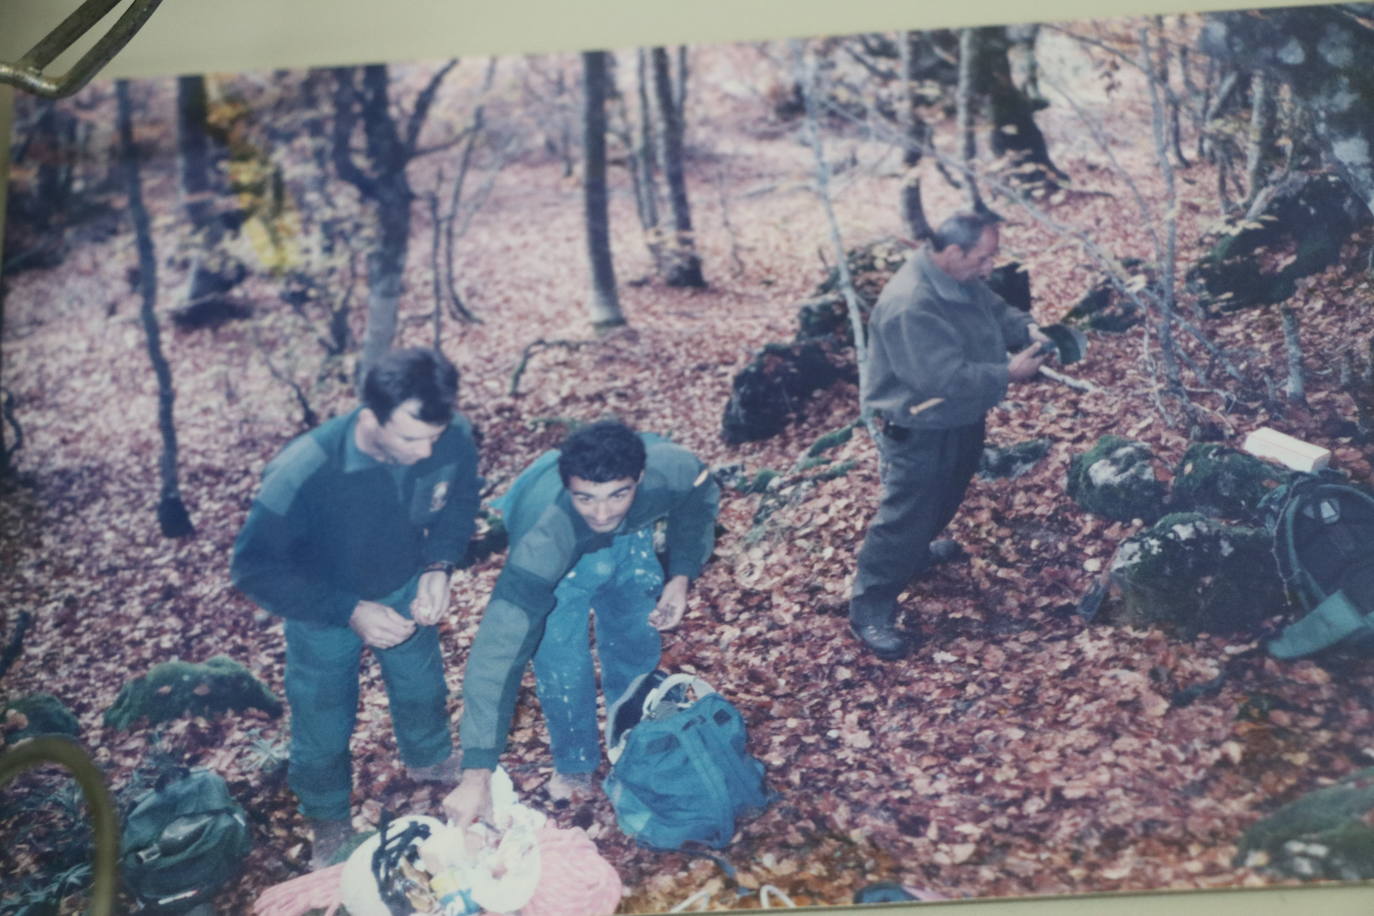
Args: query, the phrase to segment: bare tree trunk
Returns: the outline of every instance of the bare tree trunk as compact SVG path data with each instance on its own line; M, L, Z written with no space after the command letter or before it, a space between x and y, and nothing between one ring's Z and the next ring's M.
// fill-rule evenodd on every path
M614 267L610 248L606 148L605 138L606 124L605 106L607 90L606 51L591 51L582 53L584 96L583 140L584 156L584 213L587 247L591 272L589 315L594 329L605 329L626 324L618 299Z
M914 44L921 40L921 32L907 31L900 36L899 43L904 93L900 111L904 142L902 160L904 169L900 194L900 210L907 233L913 240L922 240L930 236L931 228L924 214L921 193L919 169L924 147L929 141L930 129L917 112L918 58Z
M964 170L963 174L969 207L975 210L987 209L980 195L974 171L976 155L976 139L974 129L974 110L977 93L976 87L977 71L977 33L975 29L964 29L959 32L959 57L958 84L956 94L956 130L959 141L959 160Z
M689 73L688 56L688 49L686 45L678 45L676 59L676 76L674 82L675 91L674 100L675 109L680 113L685 111Z
M1248 209L1255 200L1264 184L1264 168L1266 160L1273 148L1276 120L1276 108L1273 93L1273 80L1262 71L1254 71L1251 81L1252 107L1246 150L1246 197L1243 209Z
M634 151L632 161L637 210L657 276L664 276L668 272L660 223L659 206L657 145L653 111L650 100L646 53L642 48L636 50L636 84L638 107L639 137L632 144Z
M24 444L24 434L16 414L13 393L6 390L0 398L0 477L7 476L14 466L14 457ZM7 436L6 428L12 431Z
M1297 316L1293 309L1285 306L1280 309L1281 314L1288 368L1288 378L1286 386L1286 393L1290 401L1297 404L1306 405L1304 370L1302 364L1302 350Z
M796 79L805 107L805 133L815 161L817 193L825 212L832 246L837 263L839 286L845 301L853 338L861 391L868 376L868 350L865 324L860 308L859 299L849 270L846 252L833 206L829 183L830 169L825 157L817 112L814 59L806 50L804 42L794 40L791 44L797 75ZM873 433L872 419L868 426Z
M1165 29L1164 16L1155 16L1154 20L1155 28L1159 40L1154 77L1162 90L1166 112L1167 129L1170 148L1174 155L1178 166L1185 168L1189 165L1180 146L1180 103L1170 84L1171 55ZM1180 51L1180 64L1184 66L1186 59L1182 55L1184 49Z
M1058 186L1056 179L1065 177L1051 160L1045 138L1034 119L1035 112L1047 105L1045 101L1031 97L1016 86L1012 74L1010 60L1013 44L1007 27L977 29L975 57L980 87L987 100L990 117L989 147L993 155L1011 160L1014 166L1009 174L1019 183L1038 185L1048 190Z
M173 413L175 394L169 365L161 349L159 327L154 307L157 293L156 264L149 217L142 199L137 150L133 136L131 106L128 81L119 80L116 85L118 124L130 215L133 223L138 257L139 284L142 300L140 316L145 333L147 349L157 381L158 391L158 423L163 445L159 464L160 484L157 518L163 537L185 537L195 532L179 490L176 434Z
M1166 381L1171 391L1179 395L1185 406L1189 406L1182 383L1173 333L1176 297L1174 276L1177 256L1177 195L1173 165L1169 155L1166 131L1166 118L1162 88L1152 75L1149 34L1147 29L1142 28L1139 33L1141 48L1141 70L1147 74L1152 117L1152 128L1156 160L1164 179L1165 191L1164 211L1165 235L1161 251L1157 252L1159 283L1159 312L1158 331Z
M213 150L207 127L208 102L204 76L180 76L177 81L177 120L180 188L184 210L195 237L195 254L182 301L182 308L192 308L224 293L237 278L229 279L223 267L218 272L209 266L216 260L212 255L222 241L223 229L215 214L212 198L214 183L212 175Z
M662 152L661 158L668 187L674 230L668 250L668 272L664 280L670 287L705 287L700 260L696 253L685 177L683 143L683 123L681 110L677 107L667 49L655 46L650 53L656 99L661 119L660 141Z
M440 82L457 62L452 60L435 73L419 95L406 124L398 128L389 97L389 77L386 65L364 66L359 87L353 68L339 68L334 71L336 84L333 158L338 175L356 187L363 198L372 204L377 222L376 242L367 259L369 287L362 362L365 367L386 352L393 345L397 324L397 308L404 286L404 272L410 232L411 206L415 197L406 174L407 165L417 154L418 136ZM351 147L352 137L360 120L365 143L364 166L356 161Z

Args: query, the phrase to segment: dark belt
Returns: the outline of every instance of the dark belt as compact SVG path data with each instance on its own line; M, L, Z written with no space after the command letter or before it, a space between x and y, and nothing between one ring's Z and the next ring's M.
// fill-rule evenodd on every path
M912 434L913 430L909 427L901 426L885 419L881 421L881 429L884 435L890 439L896 442L906 441Z

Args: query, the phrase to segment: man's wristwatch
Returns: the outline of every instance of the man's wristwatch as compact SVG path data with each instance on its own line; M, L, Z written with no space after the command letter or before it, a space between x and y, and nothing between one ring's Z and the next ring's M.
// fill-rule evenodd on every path
M457 567L453 562L440 560L431 562L424 567L423 572L426 573L436 571L442 571L447 575L451 575Z

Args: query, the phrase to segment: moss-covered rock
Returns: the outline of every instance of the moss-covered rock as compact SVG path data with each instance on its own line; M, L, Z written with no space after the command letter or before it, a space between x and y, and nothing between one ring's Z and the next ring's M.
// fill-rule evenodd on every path
M107 725L126 730L142 718L153 724L186 715L211 716L255 707L275 717L282 713L282 703L243 666L227 656L218 655L201 664L174 660L157 664L145 675L126 684L104 717Z
M1064 323L1111 333L1123 332L1140 323L1143 317L1140 308L1129 296L1123 295L1119 287L1108 276L1103 276L1070 310L1064 317ZM1153 283L1153 273L1146 269L1145 263L1137 259L1125 259L1121 265L1126 274L1126 283Z
M826 467L813 475L811 479L818 481L833 479L846 476L858 465L854 460L846 460Z
M745 484L739 488L741 493L752 494L762 494L773 488L781 479L782 475L777 471L765 468L760 470Z
M1027 472L1038 463L1049 453L1049 439L1036 438L1002 448L989 446L985 448L980 459L979 475L985 478L1016 478Z
M1320 174L1283 184L1257 219L1233 223L1215 237L1211 248L1188 273L1189 283L1198 291L1201 303L1212 312L1224 312L1257 305L1282 302L1295 294L1297 280L1322 270L1337 262L1343 245L1358 228L1369 223L1369 209L1352 192L1348 184L1333 174Z
M1068 476L1068 493L1084 510L1103 517L1120 521L1142 519L1148 522L1155 520L1162 514L1165 502L1165 487L1157 470L1158 461L1146 444L1111 435L1100 437L1093 449L1072 459Z
M1258 508L1263 497L1286 477L1288 472L1277 466L1235 449L1214 443L1195 443L1186 451L1175 472L1171 496L1173 509L1180 511L1196 511L1210 515L1256 523L1260 522Z
M733 379L731 397L725 408L722 424L722 437L727 443L734 444L768 438L782 431L813 394L851 373L831 360L827 348L818 342L766 345Z
M850 249L846 256L846 263L858 300L860 313L866 325L869 314L883 287L914 250L908 243L894 237L885 237ZM839 269L832 268L825 279L815 290L812 297L799 305L797 340L804 340L831 335L843 347L853 347L853 338L846 303L840 290Z
M57 734L78 737L80 733L79 722L69 708L53 695L45 693L37 693L8 702L0 710L0 727L4 730L6 742L12 744L23 739L42 735Z
M1337 784L1311 792L1282 807L1247 830L1239 842L1235 865L1252 864L1285 876L1308 880L1374 880L1374 767L1350 775Z
M1189 636L1199 632L1228 633L1251 629L1267 617L1285 609L1286 598L1271 551L1271 540L1267 530L1229 525L1198 513L1173 513L1121 543L1110 565L1111 595L1099 613L1099 620L1136 626L1159 625Z
M819 456L850 441L856 424L849 424L820 436L807 450L806 457L811 458Z

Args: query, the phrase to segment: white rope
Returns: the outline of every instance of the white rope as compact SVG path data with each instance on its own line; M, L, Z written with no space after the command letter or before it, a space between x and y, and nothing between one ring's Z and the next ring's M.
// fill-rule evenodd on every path
M674 913L685 912L694 902L699 904L696 908L697 911L704 911L713 891L709 888L702 888L668 911Z
M776 886L769 884L765 884L759 888L759 895L761 908L771 908L770 896L774 896L789 908L796 908L797 904L784 892Z

